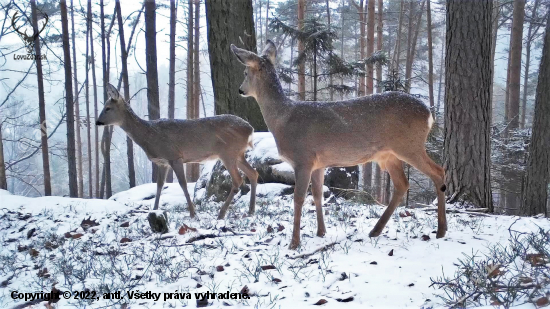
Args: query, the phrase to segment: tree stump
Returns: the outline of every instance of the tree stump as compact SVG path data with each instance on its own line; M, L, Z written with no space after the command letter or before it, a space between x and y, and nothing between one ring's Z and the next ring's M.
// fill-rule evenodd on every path
M154 233L159 233L163 234L168 232L168 219L167 212L165 211L153 211L149 213L148 217L148 221L150 225L151 229Z

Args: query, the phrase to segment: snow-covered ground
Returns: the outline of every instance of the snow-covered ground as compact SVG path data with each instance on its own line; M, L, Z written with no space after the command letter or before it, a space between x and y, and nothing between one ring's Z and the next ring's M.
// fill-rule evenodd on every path
M11 298L12 291L24 292L51 291L53 286L60 291L95 291L100 300L60 299L56 307L122 308L169 308L185 306L197 307L196 292L237 293L246 288L251 298L246 300L224 299L208 300L212 307L303 308L325 301L324 308L433 308L446 306L439 297L444 291L430 287L431 279L454 273L463 254L487 253L490 245L508 242L510 224L518 231L527 232L550 228L549 219L448 213L448 235L442 239L435 239L437 214L429 208L407 209L400 207L380 237L371 239L367 236L385 207L375 205L366 205L330 198L333 202L325 204L327 235L323 238L316 237L316 220L312 198L308 195L302 218L302 246L296 251L288 250L292 228L292 196L279 196L285 185L263 184L258 186L258 199L255 216L247 217L249 195L237 197L225 220L215 220L221 203L205 202L197 208L198 218L189 218L183 193L177 184L167 184L161 196L160 208L168 212L170 232L161 236L151 233L147 220L148 211L153 207L156 184L147 184L116 194L109 200L93 200L59 197L26 198L0 191L0 308L7 308L25 303ZM165 299L163 294L158 301L143 299L128 300L127 291L136 291L156 293L190 293L191 299ZM123 300L103 300L103 293L122 291ZM529 303L523 308L536 308ZM193 192L194 183L188 187Z

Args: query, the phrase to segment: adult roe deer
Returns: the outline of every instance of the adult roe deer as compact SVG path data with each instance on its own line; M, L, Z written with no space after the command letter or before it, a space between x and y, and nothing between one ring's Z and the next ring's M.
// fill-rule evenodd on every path
M184 163L195 163L220 158L232 178L232 187L228 197L221 208L218 219L223 219L232 200L243 181L238 169L242 170L248 178L251 185L249 215L255 214L255 196L258 174L255 169L251 167L245 159L245 151L251 144L253 127L243 119L233 115L223 115L190 120L170 119L161 119L150 121L139 118L133 111L128 103L124 101L115 87L109 84L107 89L109 98L97 120L95 125L118 125L142 148L150 160L158 166L157 189L155 200L154 209L158 209L160 196L169 166L174 170L187 201L191 218L195 216L195 206L189 195L183 166Z
M401 161L407 162L431 178L435 184L438 200L438 223L437 238L445 237L446 227L444 169L431 160L426 153L425 143L433 122L433 118L427 106L413 96L400 92L389 92L342 101L332 102L303 102L290 100L284 93L275 69L276 47L269 40L261 56L249 51L238 48L232 44L231 49L241 63L245 65L245 79L239 89L241 95L254 97L259 105L267 126L274 136L280 157L293 166L295 174L294 205L294 219L292 239L289 249L296 249L300 243L300 222L302 206L311 180L313 197L316 209L318 227L317 236L323 237L326 233L322 209L322 190L325 167L338 167L353 166L375 160L383 169L387 169L394 184L394 193L387 208L370 233L370 237L379 236L409 187Z

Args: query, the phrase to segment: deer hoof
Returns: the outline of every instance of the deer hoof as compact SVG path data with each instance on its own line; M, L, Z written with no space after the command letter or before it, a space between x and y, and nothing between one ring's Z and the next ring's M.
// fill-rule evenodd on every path
M289 246L289 250L296 250L300 244L299 242L292 241Z
M323 229L318 229L317 234L318 237L324 237L326 233L326 231L323 227Z
M381 233L381 231L378 231L373 229L369 234L369 237L378 237Z
M438 227L438 232L437 230L436 238L443 238L445 236L446 232L446 226L442 226L444 227Z

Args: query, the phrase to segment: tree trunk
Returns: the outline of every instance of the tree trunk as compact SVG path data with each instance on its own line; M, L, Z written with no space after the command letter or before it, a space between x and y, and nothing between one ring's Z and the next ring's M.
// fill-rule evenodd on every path
M73 0L71 0L71 14L72 36L72 51L74 72L73 76L75 101L74 104L75 117L76 123L75 122L76 144L76 156L77 168L78 190L78 197L83 197L83 174L82 151L82 147L80 129L80 115L79 94L78 87L77 68L76 55L75 38L74 15L74 9Z
M329 95L330 101L333 101L334 99L333 82L333 78L331 73L329 70ZM330 32L331 28L331 16L330 11L329 0L326 0L326 5L327 21L328 29Z
M375 22L375 0L368 0L367 19L367 53L366 57L371 57L374 52L374 44ZM367 75L366 90L366 94L369 95L373 93L374 77L374 67L372 62L367 63Z
M194 46L193 41L194 31L193 27L194 21L194 12L193 7L195 0L188 0L188 5L187 44L187 69L187 109L186 115L187 119L194 119L195 113L194 97L194 93L193 93L195 89L194 84L194 70L193 68L194 64L193 60L194 56ZM186 176L189 180L192 176L193 172L193 167L191 163L186 163Z
M298 65L298 86L299 100L305 101L305 61ZM298 30L302 31L304 24L306 0L298 0L298 8L297 12L298 24ZM298 54L302 54L305 48L304 42L302 40L298 40Z
M340 39L341 41L341 45L340 58L344 60L344 46L345 38L344 34L345 16L344 14L341 14L340 19L341 17L341 35ZM340 84L343 90L344 82L344 77L345 76L341 75L340 80ZM345 4L345 0L342 0L341 6L341 10L343 11ZM344 91L341 91L340 99L344 101Z
M91 57L92 76L94 97L94 119L97 120L98 118L98 97L95 67L95 58L94 47L92 21L92 14L91 1L89 0L88 3L88 21L90 30L89 33L89 38ZM100 197L100 192L99 153L100 151L98 126L94 126L94 130L95 166L95 197Z
M0 189L8 190L7 189L7 181L5 165L4 154L3 148L2 129L2 122L0 122Z
M148 110L149 120L155 120L160 118L159 93L157 63L156 40L156 5L155 0L145 1L145 30L146 46L145 50L146 56L146 68L147 90ZM157 182L157 166L152 162L152 181Z
M170 52L169 59L169 73L168 96L168 119L175 119L175 62L176 58L175 53L176 29L177 15L177 11L176 0L170 0L170 31L169 35L170 39L169 46ZM168 170L166 182L173 183L173 172L171 168Z
M380 51L383 49L383 0L378 0L377 13L377 50ZM379 201L382 197L381 190L381 176L382 176L380 167L378 164L374 164L375 173L374 178L374 190L373 194ZM382 66L379 62L376 69L377 75L377 93L382 93Z
M441 47L440 59L439 74L438 91L438 95L436 111L439 113L440 109L441 101L442 88L443 82L444 71L445 57L444 59L445 51L445 42L442 42ZM492 88L493 81L491 81L491 99L492 97ZM495 67L492 64L491 67ZM493 61L490 62L493 63Z
M534 21L537 15L537 10L540 0L535 0L532 11L531 18L528 29L526 44L526 55L525 66L524 79L523 90L522 105L521 120L520 125L521 129L525 128L526 115L527 95L529 88L529 78L531 50Z
M66 0L61 0L60 5L62 29L62 36L64 61L63 63L65 74L65 86L67 137L67 150L69 193L71 197L78 197L77 175L76 164L75 141L74 112L72 86L72 74L69 35L68 20Z
M360 61L363 62L366 57L365 51L366 53L366 21L364 1L360 0L358 10L360 26ZM362 76L359 76L359 83L358 96L365 96L366 87L366 75ZM367 71L364 63L361 68L365 71Z
M523 24L525 12L524 8L525 6L525 0L514 0L514 6L512 26L510 46L510 64L509 87L509 106L508 115L510 122L508 128L512 130L519 128L519 117L520 95L521 63L523 35Z
M265 41L267 44L268 36L269 18L269 16L270 2L271 1L267 0L266 12L265 29ZM330 26L330 21L329 22L329 28ZM330 17L328 18L330 19Z
M243 78L243 67L230 51L228 44L232 42L242 48L256 52L256 38L253 20L253 10L251 0L245 1L206 0L206 15L208 34L208 44L210 64L216 114L234 114L246 120L254 127L255 131L268 131L258 105L253 98L243 98L237 93Z
M400 11L399 15L398 28L396 38L396 42L394 52L394 59L392 69L399 71L399 67L400 59L401 48L400 44L401 42L402 28L403 21L404 7L404 0L401 0L400 5Z
M130 103L130 94L128 76L127 59L128 55L126 49L125 38L124 33L123 22L121 13L120 0L116 0L115 5L118 22L119 32L120 49L121 57L122 78L124 85L124 99L128 105ZM128 136L126 136L127 148L128 173L129 181L129 187L132 188L136 186L134 160L133 143L132 139Z
M87 134L87 145L88 167L88 197L91 198L93 197L93 184L92 161L92 152L91 129L90 113L89 90L89 73L90 65L89 42L89 34L91 30L91 11L89 5L86 18L86 50L85 59L86 63L85 66L86 76L85 80L86 84L85 92L86 104L86 112Z
M108 198L112 195L111 176L110 148L111 144L111 126L105 126L103 129L103 134L101 144L101 148L104 159L104 166L100 194L100 198L104 197ZM104 13L104 5L103 0L100 1L101 36L102 42L102 51L103 91L104 102L108 101L107 88L109 80L109 63L106 53L109 49L105 32ZM104 193L104 187L105 189L105 196Z
M491 65L491 36L492 6L492 0L474 1L448 0L446 4L447 12L446 34L445 101L444 153L448 194L453 197L452 202L459 199L493 211L491 187L491 155L490 151L491 131L491 83L493 72Z
M426 0L427 4L427 11L426 9L427 17L427 29L428 51L428 62L429 66L428 73L429 98L430 106L433 110L434 104L434 99L433 76L433 54L432 31L431 13L430 0Z
M529 148L529 153L527 161L523 200L521 211L522 215L534 215L542 213L548 216L548 185L550 181L550 146L548 142L550 138L550 89L548 86L550 83L550 14L548 14L548 19L546 25L546 32L544 36L544 43L539 71L535 102L535 108L531 141Z
M39 106L39 113L41 136L41 148L44 179L44 192L45 196L49 196L52 194L51 189L51 180L49 162L49 155L48 140L46 116L43 77L41 57L40 37L38 35L35 40L35 50L36 60L35 60L37 75ZM38 29L38 21L36 9L36 0L31 0L32 20L34 32L37 33ZM1 186L2 180L1 181L2 175L0 175L0 188L7 189L7 185L6 183L5 188ZM5 170L0 171L1 174L3 171L4 184L6 179ZM3 154L0 168L4 169Z
M409 50L407 58L405 83L406 93L410 93L412 74L412 66L414 62L415 55L418 35L424 8L426 0L422 1L420 10L418 14L418 18L416 22L414 33L412 39L409 43ZM413 10L413 5L411 4L411 15Z
M192 119L198 119L200 116L200 97L201 93L200 82L200 63L199 59L200 37L200 0L195 0L194 7L195 12L194 23L194 31L193 42L194 46L192 50L193 52L193 83L192 102L193 110ZM197 181L200 175L200 163L191 163L187 165L187 172L189 181L193 182Z

